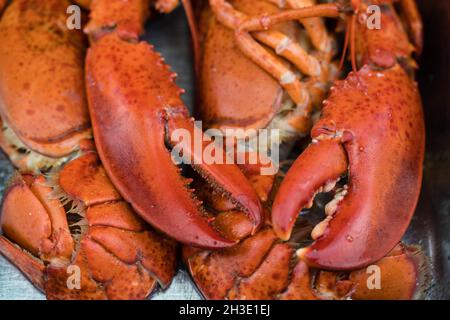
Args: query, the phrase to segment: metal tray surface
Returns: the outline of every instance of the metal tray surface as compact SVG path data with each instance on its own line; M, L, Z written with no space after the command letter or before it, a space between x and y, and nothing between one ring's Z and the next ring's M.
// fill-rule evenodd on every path
M422 90L427 127L427 149L422 194L413 220L404 239L405 243L420 244L430 260L430 271L433 281L426 293L425 299L450 299L450 125L450 66L448 62L450 55L450 0L421 0L419 2L424 18L426 29L425 51L420 65L419 82ZM183 98L192 111L194 99L194 75L192 67L192 55L188 27L182 9L179 9L169 16L159 16L149 22L145 39L154 45L163 55L168 63L179 76L177 83L187 91ZM31 285L25 277L9 262L0 256L0 299L45 299L44 295ZM202 299L192 282L187 272L181 268L169 289L152 294L152 299L185 299L192 300ZM4 155L0 153L0 190L2 194L7 182L14 170Z

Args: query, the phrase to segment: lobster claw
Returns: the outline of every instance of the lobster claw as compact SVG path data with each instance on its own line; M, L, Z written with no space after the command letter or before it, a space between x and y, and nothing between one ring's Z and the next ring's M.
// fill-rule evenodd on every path
M176 128L187 129L190 133L196 130L180 98L182 91L174 82L175 74L171 72L159 54L148 44L129 42L112 33L95 42L87 54L86 71L88 99L93 129L99 154L109 176L121 194L145 220L160 230L179 241L191 245L210 248L228 247L236 243L221 236L208 222L204 217L204 210L188 187L189 181L180 175L180 169L175 165L167 148L170 143L170 131ZM229 197L248 213L256 230L261 223L262 209L255 191L237 166L226 164L220 165L203 163L192 166L203 178ZM195 155L194 151L188 148L185 152Z
M423 115L417 86L400 66L396 65L390 69L383 71L374 71L366 66L356 73L352 73L346 80L337 82L324 108L323 115L312 131L313 144L296 160L281 186L274 202L272 220L275 231L283 239L288 239L298 213L312 202L315 194L323 190L329 191L339 177L348 172L348 184L326 208L327 218L315 228L312 235L315 242L309 247L301 249L296 253L309 265L323 269L343 270L356 269L370 264L382 258L399 242L407 228L416 206L421 186L425 136Z
M59 201L50 198L52 189L44 185L45 179L42 175L36 178L30 175L24 175L16 174L5 194L1 209L0 224L3 233L0 237L0 252L17 266L30 280L39 289L44 290L45 278L45 266L43 261L60 264L69 261L74 246L66 219L66 214ZM42 259L37 259L25 253L25 250Z
M70 1L15 1L10 3L2 15L0 23L0 75L0 115L3 128L0 133L0 146L8 154L15 165L26 170L36 170L51 164L58 163L58 159L68 156L78 149L81 141L91 136L89 125L89 118L83 83L83 65L85 49L83 33L79 30L69 30L65 25L67 17L65 13ZM27 149L26 155L17 151L17 149ZM2 4L0 0L0 13Z

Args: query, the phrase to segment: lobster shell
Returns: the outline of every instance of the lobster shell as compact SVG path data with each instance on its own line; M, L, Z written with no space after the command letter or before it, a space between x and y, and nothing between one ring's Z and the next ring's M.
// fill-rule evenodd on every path
M149 44L131 42L120 38L119 34L113 33L103 37L95 43L88 53L86 65L86 76L89 105L96 144L101 159L109 176L122 195L147 222L181 242L210 248L231 246L235 243L220 236L205 219L200 204L189 189L187 180L180 175L180 169L174 164L167 146L171 142L170 134L177 128L189 131L192 138L196 129L180 97L183 90L175 85L175 75L163 61L162 57ZM194 168L209 182L227 194L248 211L254 222L256 231L261 222L261 208L256 193L237 166L225 164L210 164L194 162ZM191 149L192 156L198 156Z
M84 77L83 70L85 50L85 39L80 30L69 30L66 26L66 11L70 1L51 0L47 1L31 0L18 0L10 4L0 19L0 91L0 114L3 120L27 147L41 154L55 158L65 156L77 149L79 141L89 135L89 118L84 87Z

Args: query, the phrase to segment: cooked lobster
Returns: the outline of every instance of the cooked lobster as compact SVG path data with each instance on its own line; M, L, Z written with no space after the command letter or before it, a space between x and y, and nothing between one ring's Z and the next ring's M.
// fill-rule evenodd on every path
M0 20L0 37L2 44L0 51L0 111L4 127L0 141L2 147L22 173L13 180L4 198L1 219L2 234L0 251L25 273L35 285L46 292L48 298L145 298L153 291L158 280L164 288L170 283L175 267L175 244L151 229L137 217L112 185L89 144L91 132L84 86L83 65L86 44L82 32L66 28L66 10L70 3L63 0L17 0L8 5ZM246 181L239 170L231 167L216 173L213 182L233 180L233 172L237 172L237 180L230 183L231 193L258 218L259 203L246 202ZM200 217L192 216L189 205L197 205L196 201L189 197L187 204L175 199L168 203L180 207L180 218L184 214L190 223L187 228L179 225L183 221L171 219L180 231L178 237L183 237ZM67 285L67 269L72 266L80 267L81 277L80 287L72 291ZM193 129L184 109L180 108L179 117L171 118L171 126L180 123ZM139 12L147 12L146 8L137 6L136 10L125 10L120 25ZM102 40L95 28L94 18L87 29L99 47ZM161 59L148 45L135 46L149 50L153 64L160 65ZM91 5L102 13L109 13L102 8L102 1L85 1L84 6ZM164 65L161 76L168 76L160 83L173 83L172 75ZM36 172L56 172L50 181ZM117 37L120 46L124 45L134 49L134 45ZM193 235L193 242L204 240L201 233ZM186 189L187 179L179 177L179 185ZM72 226L72 211L81 216ZM203 226L216 237L214 230L205 222ZM151 166L156 171L160 163L155 159ZM66 204L75 203L73 210L61 206ZM173 184L168 192L174 194L178 188ZM145 19L145 13L135 25L141 25ZM171 9L158 2L162 11ZM181 89L175 89L175 102ZM158 203L166 204L165 199L157 198ZM147 209L158 210L151 203ZM113 11L111 19L121 11ZM71 234L74 228L81 235ZM124 170L126 162L117 169ZM165 149L162 158L169 154ZM146 214L157 216L153 211ZM251 197L254 191L249 187ZM107 29L111 26L100 24ZM152 92L158 100L157 92ZM159 132L164 139L166 134Z
M142 299L148 297L159 284L165 289L170 283L177 266L177 244L150 228L121 197L106 175L89 138L91 133L84 83L84 62L86 42L81 31L66 29L68 1L18 0L8 6L0 22L0 36L2 43L0 50L0 111L4 125L1 138L1 146L22 173L14 177L3 198L0 224L3 234L0 238L0 252L21 270L50 299ZM38 171L46 171L48 176L40 175ZM72 278L74 287L68 286Z

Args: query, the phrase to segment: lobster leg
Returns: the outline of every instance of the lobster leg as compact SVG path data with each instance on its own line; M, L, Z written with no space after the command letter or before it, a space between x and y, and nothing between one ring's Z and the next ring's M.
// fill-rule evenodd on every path
M332 50L331 46L332 40L329 35L322 19L315 17L311 18L299 19L299 22L303 25L311 39L312 44L321 52L326 54L331 52ZM316 0L287 0L285 5L292 9L298 9L310 7L316 5ZM278 0L267 0L279 6L283 3Z
M336 5L321 5L310 8L301 9L294 18L292 15L286 16L281 13L275 16L284 15L276 21L268 20L266 21L265 17L259 18L248 18L243 14L236 10L228 3L222 0L211 0L210 3L212 8L219 20L221 22L228 27L237 30L235 34L237 43L243 53L279 81L281 85L289 94L291 98L297 106L295 121L290 121L291 125L295 126L299 131L303 132L309 130L310 117L313 105L306 87L294 73L283 62L272 55L254 39L249 32L253 31L255 38L275 50L277 54L286 58L299 68L300 71L310 76L317 77L321 75L322 71L318 60L314 57L310 55L299 45L281 33L267 30L273 24L284 21L311 18L315 18L318 16L334 16L338 15L338 10Z
M260 20L259 29L251 31L262 31L254 33L255 38L276 50L277 54L286 58L299 68L305 74L311 76L318 76L321 72L319 63L316 58L310 55L297 43L291 40L281 32L268 30L268 26ZM261 48L255 48L254 45L249 44L248 39L243 34L247 30L241 25L246 25L246 21L251 18L236 10L225 1L221 0L211 0L210 3L212 8L220 22L227 26L228 28L236 30L236 37L238 42L243 46L249 46L253 48L249 52L255 51L262 54ZM271 62L272 65L277 65L279 62L272 57ZM256 62L264 68L264 62L258 59ZM249 57L255 60L257 55L249 53ZM273 69L266 66L270 74L277 74L269 71Z
M267 30L267 31L255 33L255 37L262 42L276 50L278 54L288 59L294 64L304 73L311 76L317 76L320 72L320 66L316 58L310 55L297 43L291 40L281 32ZM287 67L282 64L278 59L268 55L264 49L251 37L240 32L236 32L236 37L238 44L243 47L243 51L259 65L277 78L281 83L281 77L284 73L289 72ZM213 0L209 2L219 21L231 29L244 31L238 27L248 19L246 15L236 10L222 1ZM257 59L261 54L271 62L266 64L263 59Z
M197 77L200 73L199 69L201 61L201 53L199 36L199 32L193 6L192 5L191 0L181 0L186 16L188 23L190 31L192 42L195 66L194 67Z
M308 54L297 42L290 39L281 32L268 30L265 28L260 28L266 31L254 33L255 38L275 50L278 55L282 56L290 61L295 65L305 74L311 76L318 76L321 72L321 68L319 62L315 57ZM274 57L269 55L253 38L248 35L241 32L236 32L236 39L242 50L259 65L281 82L283 82L281 78L285 73L290 73L289 69L280 61ZM210 1L212 8L220 22L229 28L234 30L238 30L240 25L249 18L246 15L236 10L224 1L220 0ZM265 59L260 58L262 55ZM265 62L267 58L269 61Z
M45 269L45 265L41 261L37 260L16 245L15 245L3 236L0 236L0 253L15 265L39 290L44 291L45 279L44 281Z

